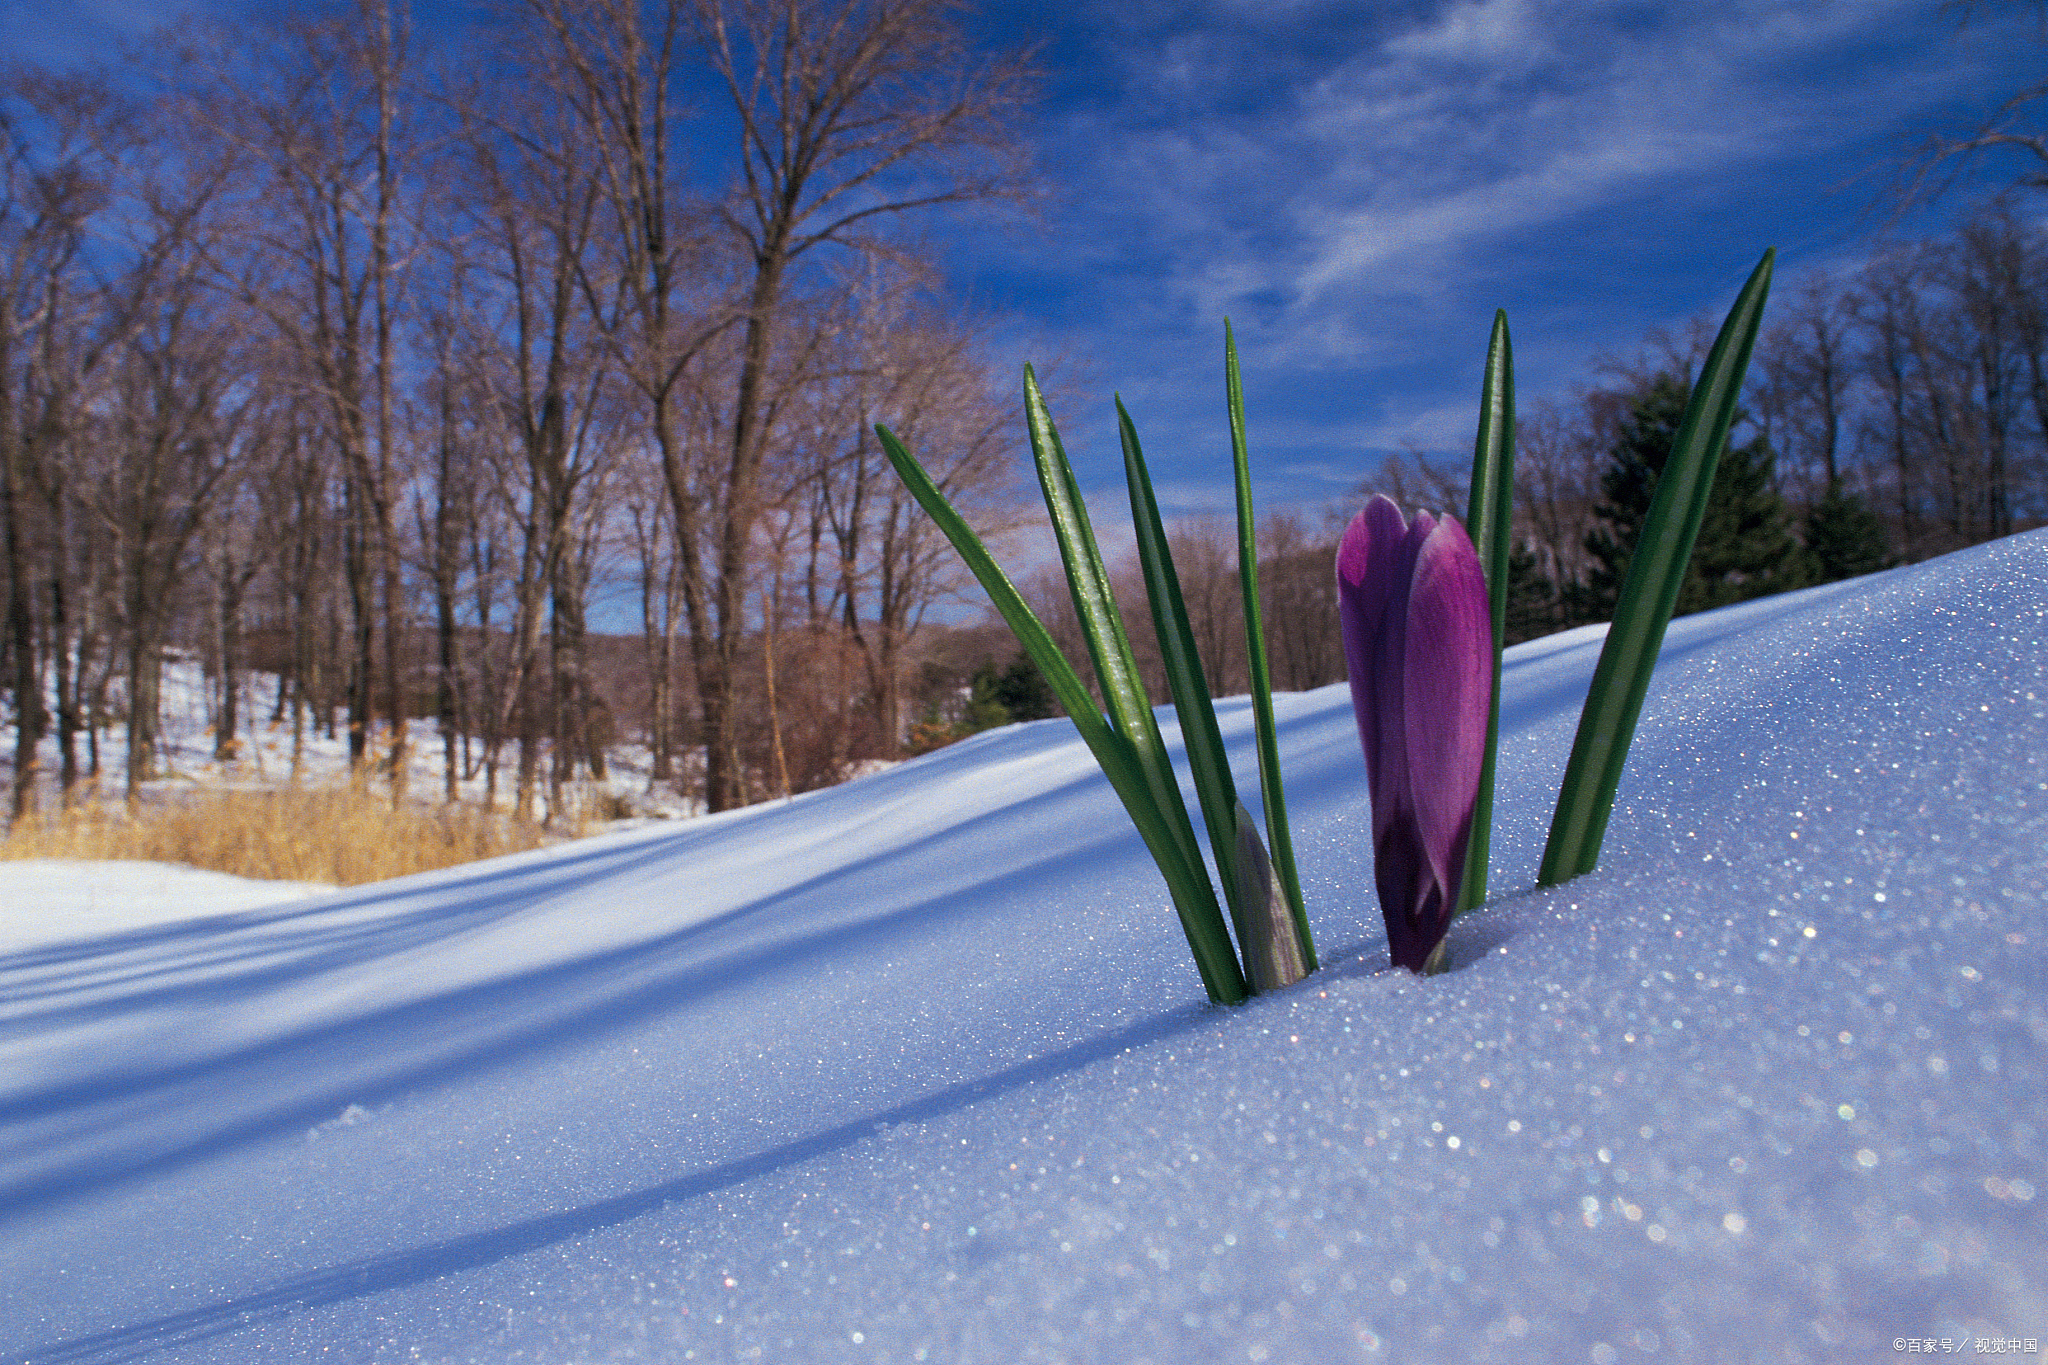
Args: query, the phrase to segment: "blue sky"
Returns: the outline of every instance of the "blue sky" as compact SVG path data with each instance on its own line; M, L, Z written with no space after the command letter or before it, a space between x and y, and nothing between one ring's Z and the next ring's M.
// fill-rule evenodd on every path
M1490 0L1372 5L1226 0L1205 5L1105 4L1071 7L1048 35L1054 82L1041 129L1046 167L1069 190L1044 250L987 247L974 255L975 278L1014 313L1094 361L1102 399L1071 421L1095 462L1090 487L1119 483L1105 390L1120 390L1181 508L1229 505L1221 416L1220 317L1231 315L1245 364L1251 433L1263 500L1316 501L1346 491L1391 448L1470 449L1486 335L1496 306L1510 314L1522 402L1566 393L1599 353L1633 353L1649 329L1724 310L1766 246L1778 247L1780 288L1804 272L1850 269L1876 246L1890 165L1931 130L1959 129L2037 77L2045 49L2021 13L1962 31L1932 3L1744 1L1715 5ZM1951 206L1902 225L1932 231Z
M1078 384L1061 418L1085 488L1122 498L1108 395L1120 391L1140 427L1168 513L1227 509L1230 495L1221 403L1221 318L1232 316L1243 358L1260 503L1319 506L1349 489L1391 450L1469 450L1485 338L1495 307L1509 310L1523 405L1592 378L1596 356L1633 353L1649 329L1724 309L1766 245L1778 247L1780 290L1806 272L1850 270L1879 245L1889 166L1931 131L1960 131L2037 77L2047 50L2030 6L2007 4L1963 30L1932 0L1731 0L1723 4L1453 0L1352 4L1297 0L1097 0L1057 6L1002 0L971 20L989 45L1041 40L1049 83L1030 130L1054 194L1032 224L963 219L936 231L957 288L997 317L996 354L1022 360L1068 355ZM143 30L170 11L142 0L0 0L0 48L65 62ZM1965 201L1960 194L1892 230L1933 232ZM419 1L421 24L452 31L462 7ZM1988 162L1976 183L2009 180L2015 163ZM215 0L204 10L229 18L255 7Z

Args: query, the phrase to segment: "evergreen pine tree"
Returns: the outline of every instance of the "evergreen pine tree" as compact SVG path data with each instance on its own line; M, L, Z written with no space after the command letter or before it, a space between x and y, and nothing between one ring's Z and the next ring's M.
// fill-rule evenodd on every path
M1599 523L1586 536L1585 547L1593 562L1587 581L1574 596L1570 613L1575 622L1610 620L1658 477L1672 447L1688 396L1687 389L1671 376L1660 374L1633 402L1601 476L1602 501L1594 508Z
M993 660L984 662L971 679L969 696L959 728L963 736L1010 723L1015 718L1001 698L1002 675L997 674Z
M1814 582L1826 583L1881 570L1891 564L1883 521L1861 499L1842 490L1838 482L1830 485L1822 500L1806 514L1805 541Z
M1724 451L1677 611L1684 614L1806 586L1812 580L1792 527L1792 514L1775 490L1775 455L1762 436Z
M923 754L958 741L978 732L1010 723L1015 718L1000 697L1008 675L998 672L993 660L985 660L970 678L964 704L956 704L935 699L910 726L908 750L911 755Z
M1009 721L1027 721L1048 718L1061 714L1056 697L1035 664L1020 651L1000 676L994 679L990 694L992 700L1000 704L1005 711Z
M1550 634L1561 628L1557 586L1539 570L1536 555L1517 545L1510 550L1504 636L1504 644L1511 645Z
M1802 586L1808 580L1804 560L1791 533L1787 508L1772 487L1775 455L1760 436L1741 447L1724 447L1696 544L1675 609L1679 615ZM1603 498L1594 513L1603 523L1587 535L1586 546L1595 563L1587 583L1574 596L1571 613L1579 620L1610 620L1658 480L1670 456L1689 396L1689 388L1672 375L1660 373L1632 403L1601 480Z

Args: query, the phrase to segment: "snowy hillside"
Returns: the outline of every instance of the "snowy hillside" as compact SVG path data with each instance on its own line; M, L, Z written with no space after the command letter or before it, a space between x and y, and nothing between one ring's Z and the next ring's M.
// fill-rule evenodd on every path
M258 910L195 902L196 919L0 950L0 1361L826 1362L1828 1361L1890 1359L1923 1340L2048 1345L2048 995L2048 531L1902 570L1678 621L1671 629L1597 873L1556 889L1529 890L1600 632L1585 629L1513 649L1506 663L1492 904L1452 927L1452 972L1427 980L1389 971L1372 893L1365 780L1344 687L1278 699L1304 889L1327 970L1239 1009L1208 1008L1152 863L1067 721L1004 728L864 780L775 804ZM1254 773L1248 704L1219 708L1241 784Z

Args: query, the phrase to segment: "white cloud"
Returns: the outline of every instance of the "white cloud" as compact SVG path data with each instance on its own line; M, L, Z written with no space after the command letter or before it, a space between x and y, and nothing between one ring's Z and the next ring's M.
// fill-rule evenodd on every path
M1226 479L1213 482L1186 480L1154 480L1154 494L1165 519L1199 516L1235 515L1235 484Z
M1547 46L1544 35L1533 26L1526 0L1463 0L1448 7L1435 23L1401 35L1387 45L1387 51L1401 56L1492 62L1510 61L1529 56Z
M1187 118L1119 140L1111 155L1109 204L1169 262L1168 287L1192 314L1209 319L1257 298L1281 301L1290 361L1308 363L1316 351L1354 361L1385 329L1358 327L1372 299L1435 303L1444 277L1471 278L1475 253L1500 240L1610 205L1623 206L1841 138L1896 109L1897 85L1880 67L1809 78L1804 69L1882 35L1906 8L1905 0L1797 4L1764 0L1707 9L1672 7L1646 25L1620 22L1609 7L1540 0L1454 0L1424 21L1361 52L1332 54L1321 73L1288 90L1261 114L1245 117L1235 96L1257 64L1216 34L1175 39L1171 64L1183 94L1192 71L1209 70L1226 86ZM1913 78L1953 88L1958 80L1915 71Z

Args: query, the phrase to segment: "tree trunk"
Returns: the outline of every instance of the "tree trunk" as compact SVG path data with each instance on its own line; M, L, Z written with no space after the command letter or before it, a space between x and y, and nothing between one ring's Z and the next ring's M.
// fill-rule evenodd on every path
M759 499L758 478L763 446L762 401L773 337L773 323L779 303L784 241L773 241L756 260L756 275L749 306L732 420L731 453L726 476L724 516L720 534L716 604L717 647L708 679L700 672L704 724L711 755L706 774L707 809L715 813L743 800L737 782L736 694L738 653L743 633L747 572Z
M763 598L763 665L766 703L769 713L772 754L776 769L779 794L786 799L792 794L783 739L777 692L776 667L774 649L779 617L781 593L781 575L778 567L774 580L772 592Z
M217 761L234 764L240 757L239 724L239 698L241 674L242 631L241 620L242 602L248 578L237 573L237 568L231 559L224 563L220 605L219 668L221 695L214 756Z
M534 804L539 763L539 742L530 721L523 721L518 742L518 755L514 813L516 819L530 823L534 821Z
M17 470L18 455L9 441L4 485L0 485L0 520L4 520L9 585L8 640L14 667L12 680L16 717L16 741L10 817L17 820L35 810L40 762L39 750L47 725L38 660L31 571L22 521L22 489Z
M371 732L374 722L373 690L375 675L375 617L373 605L374 583L370 560L369 532L363 490L356 486L350 496L350 518L344 546L345 569L351 610L352 650L348 683L348 748L352 783L359 789L367 788L372 757Z
M461 683L457 654L457 621L456 600L459 572L459 531L454 491L456 426L452 388L454 367L444 338L440 359L440 429L437 450L433 554L437 640L437 720L443 742L443 801L454 805L459 796L459 694Z
M445 559L437 555L436 593L438 660L437 719L443 741L444 801L454 804L459 796L459 722L458 694L460 680L456 652L457 641L454 584L445 567ZM445 539L446 527L442 525L437 539Z
M131 616L142 624L133 626L128 657L127 778L126 798L132 808L139 800L141 784L155 777L155 754L160 714L161 648L146 616Z

